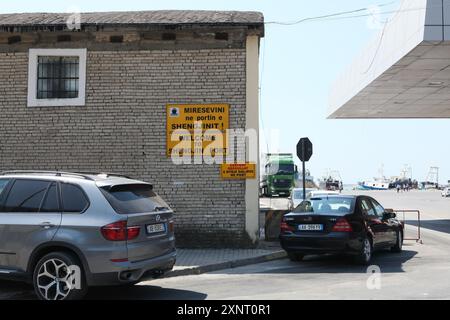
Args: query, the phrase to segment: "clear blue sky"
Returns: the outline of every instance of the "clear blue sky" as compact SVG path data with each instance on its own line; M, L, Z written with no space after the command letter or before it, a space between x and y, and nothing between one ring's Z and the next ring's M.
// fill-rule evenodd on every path
M300 137L309 136L315 145L315 154L308 166L315 177L320 177L327 168L339 170L346 184L369 179L377 175L379 166L384 163L385 176L398 175L404 164L410 164L413 168L413 177L419 180L425 179L430 166L440 166L441 183L450 179L450 149L447 141L450 134L450 120L326 120L330 86L336 77L361 49L378 31L368 27L367 18L358 19L310 22L294 26L267 25L266 36L262 43L261 52L265 57L261 67L264 71L262 78L262 120L267 136L271 129L280 129L280 152L295 152L295 145ZM13 0L0 3L0 13L21 12L65 12L71 6L77 6L83 11L182 9L249 10L263 11L266 21L289 21L341 11L356 9L387 2L389 0L277 0L166 0L88 1L84 0L64 1L33 1ZM396 3L381 10L396 9Z

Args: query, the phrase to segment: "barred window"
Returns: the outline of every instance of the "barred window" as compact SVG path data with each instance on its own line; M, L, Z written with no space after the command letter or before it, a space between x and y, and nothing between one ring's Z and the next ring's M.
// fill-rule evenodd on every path
M65 49L51 49L29 48L28 78L28 86L27 103L28 107L55 107L86 106L86 94L87 48Z
M79 57L69 57L47 56L38 56L37 89L37 99L52 99L75 98L79 97Z

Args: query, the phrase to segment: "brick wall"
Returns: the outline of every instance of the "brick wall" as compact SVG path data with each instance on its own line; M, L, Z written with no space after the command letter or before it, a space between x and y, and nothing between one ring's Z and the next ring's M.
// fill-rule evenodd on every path
M218 165L191 165L175 166L166 156L166 135L165 104L170 103L230 103L230 127L245 129L245 48L223 49L171 50L88 51L87 70L87 98L85 107L61 107L27 108L27 81L28 51L0 53L0 170L25 169L83 171L108 171L128 174L154 184L156 190L176 211L177 244L181 247L224 247L249 246L250 242L245 231L245 181L221 181Z

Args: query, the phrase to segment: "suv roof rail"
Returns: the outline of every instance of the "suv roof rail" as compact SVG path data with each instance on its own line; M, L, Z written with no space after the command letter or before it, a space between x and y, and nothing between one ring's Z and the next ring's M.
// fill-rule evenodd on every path
M77 172L78 174L85 175L93 175L95 176L106 175L106 177L119 177L129 179L133 179L132 177L122 174L113 173L107 172Z
M4 175L25 174L40 174L47 175L64 176L62 175L69 176L75 176L83 178L87 180L95 181L94 180L94 179L85 174L79 173L75 173L59 171L51 171L21 170L13 170L11 171L4 171L0 172L0 175Z

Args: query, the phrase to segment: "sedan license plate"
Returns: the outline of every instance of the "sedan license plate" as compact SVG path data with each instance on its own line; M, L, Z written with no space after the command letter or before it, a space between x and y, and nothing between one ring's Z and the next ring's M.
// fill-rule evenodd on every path
M147 225L146 228L148 234L161 233L166 231L165 226L165 224L161 223L162 224L157 224Z
M321 224L307 224L305 225L299 225L298 230L301 231L323 231L323 225Z

